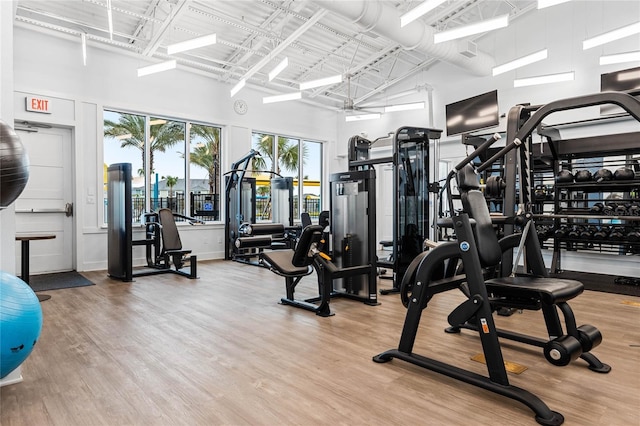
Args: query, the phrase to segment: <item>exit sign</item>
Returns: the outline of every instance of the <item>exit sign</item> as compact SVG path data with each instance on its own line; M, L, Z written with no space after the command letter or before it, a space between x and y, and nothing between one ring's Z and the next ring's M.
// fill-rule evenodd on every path
M26 99L26 111L51 114L52 103L50 99L45 98L41 97L29 96Z

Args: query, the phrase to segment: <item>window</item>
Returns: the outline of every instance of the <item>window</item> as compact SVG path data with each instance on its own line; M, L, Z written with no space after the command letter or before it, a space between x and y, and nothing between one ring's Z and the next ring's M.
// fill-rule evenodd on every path
M273 220L272 199L270 180L272 176L292 179L293 189L293 220L298 220L301 212L308 212L312 218L317 219L321 209L322 143L284 136L264 133L252 133L252 148L258 151L260 155L252 159L252 166L253 174L256 179L256 213L259 220Z
M221 128L217 127L160 117L117 112L104 110L104 200L106 212L107 195L106 168L113 163L132 163L132 169L138 173L133 179L132 192L133 216L135 221L139 221L142 213L166 207L178 214L196 217L203 220L220 220L219 201L220 186L219 171L220 145Z

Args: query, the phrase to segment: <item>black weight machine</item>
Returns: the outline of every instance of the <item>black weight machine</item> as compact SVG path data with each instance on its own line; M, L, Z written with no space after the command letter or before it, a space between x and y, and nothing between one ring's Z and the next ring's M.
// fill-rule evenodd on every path
M578 281L550 278L543 261L537 234L528 213L520 223L524 228L522 234L514 233L498 241L484 195L481 191L477 176L470 163L497 139L492 138L481 145L450 172L446 182L451 223L457 241L444 242L419 255L408 266L399 291L408 310L398 347L374 356L373 361L382 363L398 358L418 366L485 389L523 403L533 411L537 422L546 425L560 425L565 419L560 413L553 411L533 393L509 383L498 338L503 337L544 348L544 354L548 361L557 366L566 366L579 357L587 361L591 370L607 374L611 368L601 362L589 351L601 343L602 336L595 327L588 325L577 327L574 315L567 301L582 293L584 286ZM464 327L475 330L481 340L489 376L484 376L449 364L414 353L413 349L422 313L433 295L457 288L461 288L468 299L451 312L448 318L453 333ZM504 306L535 310L542 309L549 334L548 341L497 329L493 319L493 312ZM477 168L480 173L499 158L518 146L532 128L526 125L516 133L515 140ZM505 274L501 261L508 253L511 259L516 248L516 260L525 250L525 274ZM463 208L459 212L454 211L451 193L451 179L457 178ZM566 329L564 333L557 310L563 313Z
M225 259L259 265L259 257L264 249L273 249L292 248L300 229L293 225L293 179L289 177L272 177L271 182L271 193L273 220L283 223L256 223L256 179L245 175L252 159L261 154L252 148L246 155L231 165L231 169L226 176L225 195L225 231L226 235L225 244Z
M360 136L355 136L349 139L349 170L367 170L378 164L392 164L394 173L393 192L397 195L393 208L393 229L392 252L387 260L378 260L377 265L382 268L391 268L393 272L393 288L379 291L382 294L397 293L407 267L414 258L424 250L424 241L428 239L432 225L430 218L430 194L437 194L438 185L430 183L430 147L437 145L443 130L408 126L402 126L387 136L370 141ZM371 148L392 146L392 157L371 158ZM375 239L375 226L370 229L371 234L370 238Z
M117 163L109 166L107 171L108 181L108 206L107 213L108 231L108 275L112 278L120 279L124 281L132 281L134 277L166 273L174 273L192 279L197 278L197 257L191 254L191 250L183 249L175 221L175 217L187 220L190 224L205 223L197 219L175 213L168 209L161 209L156 212L142 214L142 219L145 230L145 238L140 240L133 240L133 225L132 192L131 188L132 174L130 163ZM133 246L144 246L147 265L141 268L133 268Z

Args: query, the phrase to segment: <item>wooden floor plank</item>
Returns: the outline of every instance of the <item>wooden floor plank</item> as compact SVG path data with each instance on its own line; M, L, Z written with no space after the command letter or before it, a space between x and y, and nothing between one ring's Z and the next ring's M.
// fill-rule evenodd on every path
M141 277L129 284L109 279L104 271L84 273L96 286L50 291L52 298L42 304L44 319L43 333L31 356L22 364L24 382L0 388L0 423L4 425L305 425L318 423L360 425L421 424L452 425L536 424L528 408L511 400L397 360L382 365L371 362L374 355L397 346L406 311L396 295L380 296L379 307L341 298L330 302L334 317L322 318L306 311L277 303L284 294L284 280L264 268L223 261L199 262L199 280L190 280L171 274ZM601 329L605 340L593 353L613 368L610 374L591 373L580 360L567 367L550 366L539 349L502 340L505 359L528 367L521 375L509 374L510 383L535 393L553 409L565 415L567 425L640 425L640 306L640 298L587 291L571 303L579 324L590 323ZM415 352L485 375L486 366L470 359L482 350L476 335L468 330L456 335L444 334L448 312L464 300L461 292L453 291L435 296L424 312ZM541 313L526 312L508 317L495 317L499 327L545 336ZM316 290L315 276L304 278L300 293L312 296ZM380 280L381 288L392 284L387 280Z

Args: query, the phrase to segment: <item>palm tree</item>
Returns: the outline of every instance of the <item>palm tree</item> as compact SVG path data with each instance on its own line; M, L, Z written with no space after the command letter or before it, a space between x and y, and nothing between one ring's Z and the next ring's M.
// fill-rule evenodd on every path
M145 168L145 116L130 114L121 114L118 121L104 120L104 136L112 138L121 138L121 148L134 147L140 150L142 154L142 163L143 165L142 172ZM168 121L162 124L150 126L149 145L149 172L154 174L154 151L164 152L169 148L184 139L185 130L184 123Z
M166 183L169 189L169 198L173 198L173 188L177 183L179 178L177 177L168 176L164 177L164 176L161 178L166 179Z
M274 166L274 172L280 174L282 168L291 172L298 172L298 163L300 152L299 147L299 143L290 143L287 138L278 136L278 158L274 159L273 144L273 135L263 135L259 140L255 149L260 152L261 156L252 157L252 170L264 170L266 166L265 158L269 158ZM306 147L303 143L302 148L303 160L305 157Z
M190 132L191 142L196 136L201 138L205 141L196 145L194 149L190 154L190 162L206 170L208 174L209 192L217 194L218 190L217 180L218 178L219 156L220 129L215 127L198 125L192 125Z

